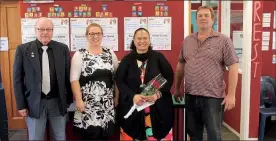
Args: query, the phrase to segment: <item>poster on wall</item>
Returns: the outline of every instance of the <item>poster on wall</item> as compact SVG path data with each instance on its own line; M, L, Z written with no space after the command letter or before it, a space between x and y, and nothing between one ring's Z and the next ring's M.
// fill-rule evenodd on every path
M126 51L130 50L130 45L133 39L133 36L136 29L141 28L146 28L147 30L148 21L147 17L124 17L124 50Z
M23 0L23 3L54 3L54 0Z
M274 12L274 30L276 27L276 9Z
M262 51L268 51L269 49L270 36L270 32L262 32Z
M240 70L242 67L242 53L243 47L242 49L243 35L243 31L233 31L233 43L235 50L237 56L238 56L239 60L239 64L238 65Z
M37 19L21 18L21 34L24 35L35 35L35 24L37 20ZM24 40L23 37L22 40Z
M23 35L22 33L22 44L25 43L30 42L35 40L36 38L35 34Z
M276 55L275 53L272 57L272 64L276 64Z
M8 51L9 49L8 41L8 37L0 37L0 51Z
M53 40L64 43L65 44L69 47L70 47L69 40L69 18L53 18L51 19L52 21L54 26L53 31L53 36L52 40ZM35 26L37 19L31 18L32 19L27 18L23 18L21 19L22 39L22 43L24 43L32 41L36 39L35 34Z
M201 0L191 0L191 3L201 3Z
M150 37L152 46L154 50L171 50L171 28L172 18L170 17L148 17L148 30L150 33Z
M270 27L271 19L271 13L263 13L263 25L262 23L263 27Z
M71 51L76 51L80 49L81 48L87 48L87 42L85 34L87 26L92 23L95 23L100 24L103 30L103 35L102 46L105 46L113 50L114 51L118 51L118 18L70 18L71 32Z

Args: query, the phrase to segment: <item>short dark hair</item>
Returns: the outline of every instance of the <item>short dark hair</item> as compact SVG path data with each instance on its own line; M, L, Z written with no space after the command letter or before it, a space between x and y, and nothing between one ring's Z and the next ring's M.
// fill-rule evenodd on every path
M150 37L149 31L147 29L143 28L138 28L134 33L133 39L130 46L130 50L133 52L136 52L136 47L134 43L134 39L136 35L137 32L142 30L147 32ZM149 50L152 50L152 47L150 43Z

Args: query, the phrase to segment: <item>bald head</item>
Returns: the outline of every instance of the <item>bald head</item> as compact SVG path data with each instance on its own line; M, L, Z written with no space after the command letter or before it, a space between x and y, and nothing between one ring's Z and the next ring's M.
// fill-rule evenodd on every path
M37 20L35 25L37 29L37 25L38 26L41 24L47 24L51 25L52 29L53 28L53 24L52 20L46 17L42 17Z
M36 37L43 45L47 45L52 39L53 35L53 23L51 19L44 17L38 19L35 25Z

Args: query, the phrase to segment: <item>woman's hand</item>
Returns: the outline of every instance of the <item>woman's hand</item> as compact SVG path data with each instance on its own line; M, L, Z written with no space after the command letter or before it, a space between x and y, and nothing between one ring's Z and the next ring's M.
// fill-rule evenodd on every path
M147 102L154 102L161 97L160 93L158 90L154 95L151 96L147 96L146 99Z
M138 105L142 105L145 101L145 99L146 97L140 94L136 94L133 99L133 103Z
M83 112L84 112L85 108L85 105L82 99L81 100L77 100L76 103L76 107L78 111Z

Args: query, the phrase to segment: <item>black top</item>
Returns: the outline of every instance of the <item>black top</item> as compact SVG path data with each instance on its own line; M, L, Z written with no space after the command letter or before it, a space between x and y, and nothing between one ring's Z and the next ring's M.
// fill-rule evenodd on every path
M131 52L131 53L125 56L120 63L118 68L116 72L116 83L119 90L119 111L118 116L120 124L124 131L130 136L135 139L145 139L145 126L144 111L137 112L136 109L126 120L124 117L133 105L133 98L135 94L139 94L141 91L140 87L141 83L140 76L141 72L137 64L137 55L135 52ZM151 108L150 112L151 120L153 131L153 136L158 139L163 139L169 132L173 126L173 104L170 91L173 81L173 71L171 66L164 56L164 55L156 51L150 51L147 55L147 64L144 83L146 84L148 82L160 73L163 75L167 82L160 91L162 92L162 97L156 101L156 103L149 108Z
M54 57L52 48L54 47L52 43L52 41L50 41L47 46L48 46L47 52L49 60L49 64L50 78L50 88L51 88L50 92L46 95L42 92L41 97L45 99L50 99L56 97L58 97L58 88L56 72L54 61ZM38 40L36 40L39 54L40 65L41 71L41 75L42 73L42 58L43 50L42 48L43 44Z

